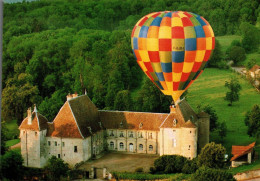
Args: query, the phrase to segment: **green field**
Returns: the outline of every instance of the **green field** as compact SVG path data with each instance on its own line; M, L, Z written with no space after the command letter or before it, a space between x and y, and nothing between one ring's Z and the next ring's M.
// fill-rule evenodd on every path
M9 122L6 122L6 128L8 129L7 134L7 136L6 134L8 140L17 139L19 136L19 131L18 126L16 122L16 120L13 120Z
M247 128L244 123L244 120L246 112L251 109L253 105L260 102L260 95L245 79L233 72L229 70L224 70L209 68L207 68L203 73L193 84L189 89L189 92L187 97L190 105L191 105L195 111L198 104L205 105L210 104L216 111L220 121L225 121L227 125L228 130L226 138L224 140L224 145L229 153L232 145L246 145L256 140L255 139L247 135ZM228 102L224 101L225 93L227 92L227 88L224 87L225 81L229 80L230 76L235 76L239 78L239 81L242 87L241 93L239 101L234 103L233 106L228 106ZM213 141L216 137L213 134Z
M228 35L224 36L218 36L217 35L216 40L218 40L221 46L223 53L225 53L227 49L231 44L232 41L235 40L240 40L240 42L242 38L240 37L242 36L236 35Z
M14 140L10 140L6 141L6 146L9 147L14 145L20 142L20 139L12 139Z

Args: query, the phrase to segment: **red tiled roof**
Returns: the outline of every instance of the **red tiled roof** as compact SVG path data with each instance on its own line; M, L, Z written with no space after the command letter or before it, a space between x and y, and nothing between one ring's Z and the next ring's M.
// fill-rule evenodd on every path
M255 72L256 70L260 69L260 66L256 64L256 65L253 66L250 70L251 72Z
M69 100L63 105L53 122L53 126L49 125L50 129L53 131L49 130L48 129L47 136L61 137L80 138L84 138L90 136L91 134L101 130L101 128L99 124L98 110L96 107L86 95L81 95L83 96L76 97Z
M235 160L240 157L246 154L251 152L253 149L255 145L255 142L252 143L246 146L232 146L232 152L233 158L232 156L231 161Z
M62 107L53 122L48 124L48 129L47 136L60 137L80 138L82 138L71 110L69 105L68 100Z
M189 119L183 126L183 127L188 128L196 128L195 124L193 124Z
M182 127L185 123L185 122L181 116L176 113L170 113L166 119L165 119L160 127L163 128L177 128ZM176 125L173 124L174 118L176 121Z
M150 130L159 131L159 128L161 124L168 115L169 114L161 113L155 113L135 112L114 111L99 111L101 121L103 126L108 129L125 129L146 130Z
M37 112L33 112L32 115L32 123L30 126L28 123L28 117L25 118L22 122L19 128L20 129L25 129L39 131L46 129L47 129L47 124L48 120L43 116L39 113Z

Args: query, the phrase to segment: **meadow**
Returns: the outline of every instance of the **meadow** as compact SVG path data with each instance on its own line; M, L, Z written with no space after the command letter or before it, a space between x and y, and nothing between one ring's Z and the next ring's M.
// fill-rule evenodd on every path
M203 73L193 84L189 89L189 92L187 98L190 105L191 105L195 111L198 105L204 106L209 105L215 109L217 114L219 118L218 121L221 122L225 121L228 129L226 138L223 140L223 144L226 148L229 153L230 153L232 145L246 145L256 140L254 138L247 136L247 128L244 122L246 112L250 110L254 104L259 104L260 100L260 95L255 89L249 82L239 75L235 73L230 70L223 70L211 68L207 68ZM237 103L236 101L232 106L228 106L228 102L224 100L225 95L228 89L224 87L225 81L227 81L233 76L237 77L242 88L240 95L240 99ZM211 136L211 140L219 140L218 135L213 133Z

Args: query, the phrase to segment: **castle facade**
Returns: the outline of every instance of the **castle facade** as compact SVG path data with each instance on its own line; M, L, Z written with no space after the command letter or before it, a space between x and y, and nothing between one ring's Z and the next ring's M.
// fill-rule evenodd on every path
M25 166L43 168L49 158L53 155L64 160L72 166L79 162L88 160L104 151L108 151L126 152L142 154L148 154L169 155L176 154L184 156L191 159L197 156L197 152L206 144L209 142L209 116L205 113L196 114L185 100L181 100L176 106L170 106L170 113L154 113L121 111L110 111L98 110L86 94L79 96L76 94L69 94L66 101L58 113L53 122L49 122L44 116L39 113L35 106L33 112L30 107L27 112L27 116L20 125L21 153L23 157Z

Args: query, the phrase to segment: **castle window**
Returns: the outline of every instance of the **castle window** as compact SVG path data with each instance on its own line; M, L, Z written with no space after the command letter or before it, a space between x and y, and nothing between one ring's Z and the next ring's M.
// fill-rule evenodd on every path
M57 141L55 141L55 146L57 146Z
M139 144L139 150L142 151L143 149L143 145L141 144Z
M124 145L123 142L120 142L120 149L124 149Z
M23 131L23 134L25 134L25 131Z
M188 150L190 150L191 146L190 144Z
M62 146L64 147L65 146L65 142L62 142Z
M175 147L176 147L176 139L172 139L172 146Z
M153 151L153 146L151 145L149 145L149 151Z
M131 131L129 135L129 137L133 138L133 131Z
M149 139L152 139L152 133L149 133Z
M110 132L110 136L114 136L113 131L112 129Z
M123 131L121 131L119 137L124 137Z
M173 126L175 127L177 123L177 120L175 118L173 121Z
M77 147L78 146L74 146L74 152L78 152Z
M60 158L60 154L58 154L58 158Z
M110 148L113 149L114 149L114 142L111 141L110 144Z
M51 146L51 141L48 141L48 146Z
M35 136L37 136L37 132L35 132Z
M139 138L143 138L142 132L138 132L138 136Z
M192 133L192 131L189 132Z
M142 128L143 124L144 123L140 123L139 126L139 128Z

